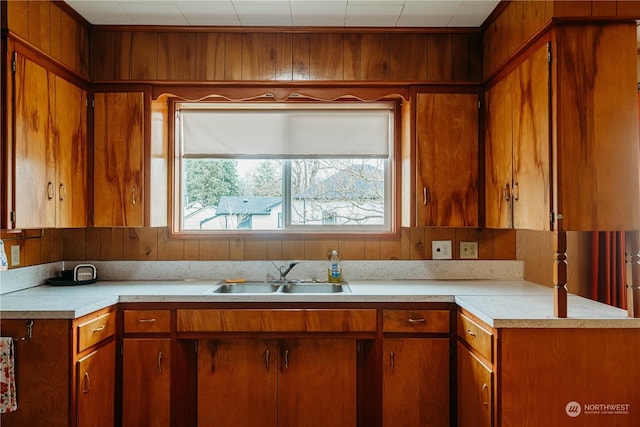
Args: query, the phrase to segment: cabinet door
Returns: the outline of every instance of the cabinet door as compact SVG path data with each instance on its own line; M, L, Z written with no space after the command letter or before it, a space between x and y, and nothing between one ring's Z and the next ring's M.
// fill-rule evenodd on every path
M550 194L550 135L549 131L550 115L549 108L550 96L549 65L547 59L546 44L533 54L514 71L513 113L513 226L517 229L550 230L550 215L551 209Z
M280 365L278 381L278 427L329 426L355 427L357 422L356 387L357 364L356 353L356 341L352 339L300 339L282 341L280 348Z
M383 341L383 400L382 405L383 427L406 426L437 427L448 427L450 418L450 393L449 338L388 338Z
M277 426L277 346L275 341L252 339L233 339L231 340L199 340L198 345L198 378L197 382L198 416L198 426L205 427L216 425L223 426L246 427L258 426L273 427Z
M15 212L15 228L32 228L55 227L56 170L54 160L55 156L52 135L52 119L55 82L52 75L43 67L17 54L14 90L15 94L14 162L15 166L13 195L10 204Z
M115 341L111 341L77 362L76 373L77 383L76 387L77 399L77 427L114 427L115 368Z
M153 427L170 426L170 396L171 362L170 356L171 342L170 338L128 338L123 340L122 426Z
M87 161L86 134L86 92L74 85L61 78L56 77L55 118L55 127L57 175L57 227L85 227L87 223Z
M491 427L492 423L493 403L492 405L493 391L493 375L490 369L486 366L462 344L457 343L457 395L458 427L465 427L471 426L480 427Z
M485 137L485 225L489 228L512 228L513 224L512 211L512 155L513 151L512 144L513 137L512 106L513 72L485 93L486 116Z
M144 190L143 186L144 164L144 94L140 92L129 92L127 93L95 93L94 102L94 226L144 226Z
M417 225L436 226L478 226L478 97L474 94L431 94L421 93L417 95L416 123L417 169Z

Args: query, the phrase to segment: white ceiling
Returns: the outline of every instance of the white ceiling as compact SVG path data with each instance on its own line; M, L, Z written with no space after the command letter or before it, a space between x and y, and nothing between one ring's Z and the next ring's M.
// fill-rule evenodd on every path
M330 27L479 27L498 4L498 0L225 0L65 0L69 5L93 25L165 25L188 26L286 26L307 27L311 26Z

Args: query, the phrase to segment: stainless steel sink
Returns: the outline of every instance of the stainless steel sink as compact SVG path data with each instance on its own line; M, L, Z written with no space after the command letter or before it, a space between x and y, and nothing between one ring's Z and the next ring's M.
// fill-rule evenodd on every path
M302 293L307 294L329 294L350 292L349 286L345 283L340 284L324 283L311 283L299 282L297 283L290 283L283 285L280 291L284 293L292 294L294 293L298 294Z
M216 293L250 293L254 294L259 293L263 294L268 293L272 293L277 292L280 286L279 284L260 282L229 283L223 282L219 286L211 292Z
M204 292L206 293L229 294L271 294L275 293L292 294L326 294L345 293L350 292L350 288L346 282L335 284L323 282L294 280L283 282L278 281L272 282L261 282L255 281L239 283L232 283L220 282L213 288Z

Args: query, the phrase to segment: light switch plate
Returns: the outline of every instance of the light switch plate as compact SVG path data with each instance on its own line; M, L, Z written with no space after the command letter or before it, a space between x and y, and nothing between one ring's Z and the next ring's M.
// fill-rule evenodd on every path
M20 246L18 245L13 245L12 244L10 253L11 263L11 267L20 265Z
M450 239L445 241L432 241L432 259L452 259L452 243Z
M460 259L478 259L478 242L464 241L460 241Z

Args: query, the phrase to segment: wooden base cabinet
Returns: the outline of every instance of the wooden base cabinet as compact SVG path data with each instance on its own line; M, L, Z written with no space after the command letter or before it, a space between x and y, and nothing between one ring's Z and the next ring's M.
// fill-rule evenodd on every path
M52 427L114 427L116 367L115 340L116 316L113 309L105 309L76 319L36 319L32 321L21 319L2 319L0 327L3 335L19 338L15 343L16 385L18 396L18 409L14 412L0 415L0 426L7 427L43 426Z
M450 354L448 338L394 338L383 340L383 388L382 423L383 427L417 426L432 427L448 427L450 418L449 383L449 364Z
M338 426L356 427L356 341L352 339L306 339L265 340L250 338L232 339L202 339L198 341L198 426L224 425L238 427L259 425L265 427Z
M171 342L170 338L125 338L123 342L123 350L122 427L153 427L170 426L170 407L171 360L170 358Z
M602 328L492 328L465 312L458 315L457 375L457 405L458 427L536 427L543 426L566 427L600 427L604 426L635 427L638 423L637 409L640 405L638 386L640 382L640 370L635 362L640 352L640 334L637 328L606 329Z
M490 367L487 367L484 362L462 344L459 342L457 346L457 403L458 427L465 427L471 426L478 427L492 427L493 423L493 373Z
M114 419L115 359L115 340L86 356L77 362L76 369L77 427L114 427Z

